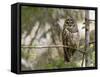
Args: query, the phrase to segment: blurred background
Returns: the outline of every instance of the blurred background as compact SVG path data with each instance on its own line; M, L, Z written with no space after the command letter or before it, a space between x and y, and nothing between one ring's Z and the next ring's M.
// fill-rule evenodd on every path
M83 58L83 54L77 51L76 52L72 58L72 61L66 64L64 62L64 58L63 47L50 47L48 46L57 45L62 45L62 33L64 26L64 22L67 16L72 16L76 21L78 27L79 33L79 46L80 50L85 51L85 36L86 38L85 31L85 19L86 14L85 10L73 9L56 8L52 8L38 7L22 6L21 11L21 32L21 61L22 69L20 70L30 70L47 69L51 69L68 68L85 67L85 61L82 65ZM89 10L89 19L94 20L89 23L89 34L90 42L94 42L95 38L95 21L94 23L95 17L95 11L91 10ZM89 60L88 66L93 67L95 66L95 44L93 43L91 43L88 48L89 54L88 56Z

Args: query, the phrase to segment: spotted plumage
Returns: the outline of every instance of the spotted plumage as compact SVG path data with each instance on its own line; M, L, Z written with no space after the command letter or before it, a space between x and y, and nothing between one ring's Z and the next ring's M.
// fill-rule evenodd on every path
M78 35L79 31L78 33L78 27L75 21L72 17L67 17L65 20L63 28L62 37L63 44L64 46L68 46L71 47L71 48L64 48L66 47L63 48L64 52L64 60L68 62L72 61L71 60L71 58L76 50L74 48L76 48L78 47L79 41L79 33ZM73 48L74 49L70 49L72 48Z

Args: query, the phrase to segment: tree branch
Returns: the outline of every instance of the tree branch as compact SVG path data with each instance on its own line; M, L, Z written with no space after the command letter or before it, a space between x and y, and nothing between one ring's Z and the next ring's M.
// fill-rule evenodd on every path
M95 41L91 41L91 42L88 43L91 44L95 43Z
M48 46L21 46L21 48L55 48L64 47L74 49L84 54L87 54L85 52L79 49L68 46L60 45L52 45Z

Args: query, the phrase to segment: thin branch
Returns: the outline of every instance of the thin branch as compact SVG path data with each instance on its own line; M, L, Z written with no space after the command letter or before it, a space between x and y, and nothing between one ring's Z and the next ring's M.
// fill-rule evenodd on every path
M81 67L83 67L85 55L84 53L82 59Z
M82 53L87 54L85 52L79 49L68 46L60 45L52 45L48 46L21 46L21 48L55 48L64 47L74 49Z
M94 41L90 42L88 43L91 44L95 43L95 41Z
M94 21L95 23L95 20L91 19L90 19L86 17L85 20L90 21Z

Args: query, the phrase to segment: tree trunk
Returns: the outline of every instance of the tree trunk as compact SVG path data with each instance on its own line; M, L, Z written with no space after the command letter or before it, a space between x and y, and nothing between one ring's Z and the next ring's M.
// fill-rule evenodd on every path
M85 52L86 50L85 59L85 66L88 67L89 65L89 59L90 61L89 56L89 52L88 51L90 38L88 37L90 36L89 29L89 11L87 9L85 12Z

